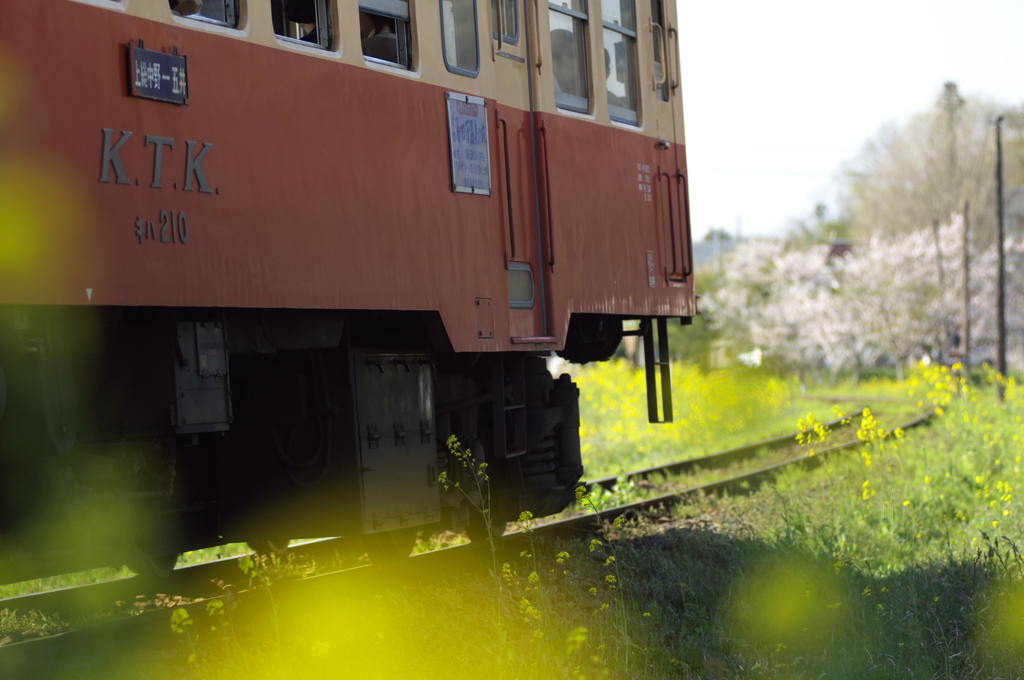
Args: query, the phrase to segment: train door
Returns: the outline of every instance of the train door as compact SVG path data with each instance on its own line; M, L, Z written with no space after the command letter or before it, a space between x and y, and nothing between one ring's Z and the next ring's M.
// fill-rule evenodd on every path
M668 282L685 283L692 269L692 244L689 229L689 197L685 158L680 93L679 54L679 33L675 23L675 0L638 0L650 4L650 15L647 29L652 34L647 49L653 50L653 72L646 86L653 94L649 108L658 137L658 154L657 167L653 169L657 185L657 211L659 226L663 239L663 264Z
M532 123L534 95L530 60L536 58L536 38L528 29L527 3L522 0L490 0L490 50L485 49L483 57L493 59L499 97L495 107L494 118L499 154L495 162L499 178L495 192L503 205L505 246L504 261L508 283L510 325L512 342L540 350L556 341L548 327L546 286L550 282L545 274L541 242L536 164L538 140Z

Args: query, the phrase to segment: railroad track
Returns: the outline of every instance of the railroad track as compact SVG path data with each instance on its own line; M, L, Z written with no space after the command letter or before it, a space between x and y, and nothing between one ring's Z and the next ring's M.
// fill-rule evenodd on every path
M118 601L133 602L138 594L153 597L159 594L188 594L190 598L216 596L213 581L236 582L239 576L238 556L176 568L169 577L156 582L138 576L39 592L0 600L0 609L75 615L108 607ZM763 450L777 450L795 446L796 432L703 456L645 468L622 475L598 478L587 483L588 490L599 488L610 490L623 479L636 481L661 476L665 477L690 473L697 469L708 470L719 469L754 458ZM360 537L340 537L307 542L291 546L289 550L299 559L314 560L349 554L362 550ZM824 424L830 428L842 427L842 418Z
M776 450L794 446L798 434L810 434L809 429L802 432L796 432L694 458L690 458L634 471L623 475L598 478L587 483L588 488L600 487L609 491L623 478L632 480L645 479L656 476L665 476L689 473L699 469L718 469L756 457L763 450ZM831 430L842 427L863 410L863 406L848 415L822 424Z
M167 635L169 616L178 607L198 614L210 600L227 598L253 615L270 606L263 589L226 593L212 583L218 581L238 583L241 579L237 556L180 568L158 586L161 593L189 592L189 599L204 598L200 601L168 607L57 635L0 646L0 676L16 677L5 672L28 666L39 672L38 663L51 670L80 652L115 660L125 644L142 643ZM399 579L429 582L479 565L492 557L487 545L477 542L425 552L394 563L362 566L299 579L279 581L273 585L276 600L316 598L314 593L336 588L359 589L365 585ZM660 513L694 495L724 492L743 493L757 488L788 467L811 469L821 465L829 456L862 444L854 439L845 443L724 478L578 516L541 523L531 529L535 538L566 536L591 530L618 517L655 512ZM135 577L2 599L0 608L62 613L96 611L118 600L132 602L138 592L152 593L155 586ZM795 433L701 457L648 468L616 477L601 478L588 483L589 488L611 489L618 480L683 474L697 469L721 468L756 457L763 449L780 449L794 445ZM358 551L358 538L334 538L292 546L299 559ZM522 530L506 533L501 542L511 557L519 553L513 549L527 535ZM922 425L935 415L931 411L898 427L905 430ZM839 419L826 424L831 427L841 426Z

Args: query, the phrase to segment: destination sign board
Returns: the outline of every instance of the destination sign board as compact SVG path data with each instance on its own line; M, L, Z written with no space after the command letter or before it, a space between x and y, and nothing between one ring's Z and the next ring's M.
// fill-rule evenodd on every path
M170 54L148 50L143 47L141 39L138 45L128 43L128 61L129 91L132 96L182 105L186 103L188 96L187 65L186 56L176 54Z
M452 175L452 187L455 192L491 195L491 184L489 150L489 140L486 102L483 98L450 92L446 93L448 114Z

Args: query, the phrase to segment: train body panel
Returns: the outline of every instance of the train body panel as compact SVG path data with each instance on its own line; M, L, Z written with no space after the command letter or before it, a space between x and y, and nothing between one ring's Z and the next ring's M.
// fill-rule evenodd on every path
M492 196L452 193L445 87L347 64L65 1L18 4L5 16L4 63L24 87L10 122L18 141L5 159L8 173L33 163L35 173L55 175L36 190L35 200L75 205L48 224L24 224L22 238L35 241L30 263L0 274L2 303L439 310L457 351L511 349L509 319L497 314L494 338L484 342L476 337L474 299L486 298L508 309L505 257L510 249L505 191L511 186L518 255L538 252L535 200L541 202L543 260L558 259L548 293L568 303L549 306L549 328L562 338L571 312L589 310L620 314L692 316L692 295L680 295L664 282L666 225L659 224L654 188L663 153L648 133L552 113L528 112L488 99ZM148 50L177 50L188 57L189 105L180 106L127 96L125 45L143 38ZM540 165L549 168L552 196L534 196L532 136L540 136ZM514 182L503 182L504 143L496 116L507 119ZM12 27L53 25L49 42ZM648 251L654 252L654 288L648 277Z

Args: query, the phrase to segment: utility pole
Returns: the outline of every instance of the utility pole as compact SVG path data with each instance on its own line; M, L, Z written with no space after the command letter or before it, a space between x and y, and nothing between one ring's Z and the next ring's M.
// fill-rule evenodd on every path
M713 229L712 236L712 255L714 266L714 271L716 275L721 274L721 266L720 243L721 233L724 232L724 228L718 227Z
M957 84L952 81L944 83L943 102L947 117L949 144L949 188L951 189L958 186L957 152L957 114L966 101L959 95Z
M933 219L932 230L935 243L937 270L940 295L940 299L945 299L945 292L944 269L942 259L942 252L939 231L939 219ZM939 361L944 362L947 360L949 345L947 320L944 313L941 315L940 338L940 352Z
M1007 371L1006 360L1005 288L1004 220L1003 183L1003 157L1001 129L1005 116L1001 115L995 120L997 153L996 168L997 237L997 369L1000 379L1004 379ZM998 401L1002 402L1004 398L1004 383L997 381L996 389Z
M970 343L970 304L969 281L969 201L965 200L963 211L962 247L961 260L962 284L961 339L960 343L961 351L961 361L963 368L963 376L969 380L970 361L969 357Z

